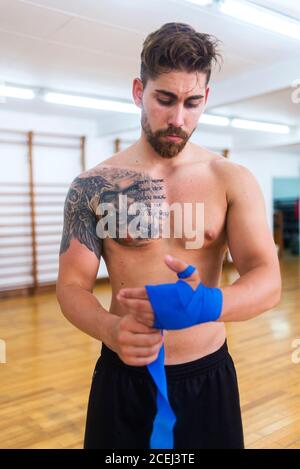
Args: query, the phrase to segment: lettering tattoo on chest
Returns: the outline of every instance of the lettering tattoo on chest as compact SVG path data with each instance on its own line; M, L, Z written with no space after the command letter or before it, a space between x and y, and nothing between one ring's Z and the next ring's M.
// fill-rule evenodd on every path
M107 235L123 246L140 246L151 239L158 237L163 219L169 215L162 209L163 203L166 198L163 179L155 179L144 173L126 169L101 167L101 169L89 171L86 177L78 177L73 181L66 197L64 209L64 223L60 250L60 254L66 252L72 239L76 239L94 253L100 260L102 248L104 228L108 226Z

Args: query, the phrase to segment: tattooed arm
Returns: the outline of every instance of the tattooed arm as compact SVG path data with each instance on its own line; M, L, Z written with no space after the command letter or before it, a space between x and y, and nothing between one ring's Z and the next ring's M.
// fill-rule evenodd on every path
M96 216L93 207L93 201L97 201L97 178L86 177L84 178L77 177L71 185L65 201L64 214L64 224L60 250L60 254L66 252L70 247L71 240L75 239L88 248L94 254L100 262L102 244L96 233Z
M108 344L111 342L110 333L111 327L116 318L104 309L92 292L99 266L102 247L102 241L96 236L96 218L94 209L101 185L101 177L77 177L71 185L65 201L64 214L64 223L60 250L58 278L56 288L57 296L62 312L71 323L89 335Z
M62 311L66 318L75 326L89 335L103 342L116 352L125 363L135 366L144 366L155 360L162 344L162 337L160 332L141 323L130 313L121 318L106 311L92 293L93 286L96 278L99 265L102 247L102 241L96 236L96 226L97 220L95 213L100 200L110 197L115 197L115 192L110 190L112 186L112 180L116 181L116 170L101 171L102 176L94 175L90 170L88 177L76 178L73 182L68 193L65 204L63 232L60 253L59 272L57 284L57 297Z

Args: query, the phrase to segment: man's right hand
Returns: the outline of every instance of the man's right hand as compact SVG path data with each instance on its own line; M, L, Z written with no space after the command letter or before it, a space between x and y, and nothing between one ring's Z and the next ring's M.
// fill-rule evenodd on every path
M138 321L133 314L130 313L120 318L118 317L114 323L111 333L112 342L111 346L125 364L133 366L145 366L156 360L160 349L163 344L163 337L161 331L147 326Z

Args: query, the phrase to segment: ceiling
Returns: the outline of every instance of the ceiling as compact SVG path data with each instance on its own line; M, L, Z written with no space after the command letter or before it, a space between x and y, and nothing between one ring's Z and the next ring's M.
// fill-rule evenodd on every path
M300 76L300 42L241 22L221 14L214 8L197 6L181 0L83 0L0 0L0 77L3 81L70 92L131 100L132 79L139 74L139 57L145 36L166 22L177 21L189 23L200 31L212 34L221 39L224 62L221 70L214 70L211 82L211 97L206 110L213 113L296 125L300 125L300 106L290 102L291 83ZM293 0L257 0L252 3L272 8L283 13L300 19L300 3ZM23 110L31 109L39 112L55 112L52 105L41 103L19 103L13 99L0 105L4 108ZM112 117L111 113L60 108L59 113L97 119L101 128L101 123ZM125 125L128 116L124 115L115 120Z
M262 114L265 121L272 122L281 122L293 126L299 125L300 121L299 117L300 111L300 102L298 105L292 102L292 95L294 91L293 87L284 89L274 92L266 93L262 95L252 97L247 99L223 106L218 106L213 109L214 113L220 115L231 115L246 119L257 120L261 119Z

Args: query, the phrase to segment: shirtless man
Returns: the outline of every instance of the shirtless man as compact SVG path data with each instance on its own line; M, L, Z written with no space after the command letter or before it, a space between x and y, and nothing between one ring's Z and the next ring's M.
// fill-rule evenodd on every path
M267 225L263 198L257 182L247 169L189 141L201 115L208 97L212 62L217 58L217 41L211 36L199 33L189 26L179 23L168 23L147 37L142 50L141 78L133 79L133 95L136 105L141 108L142 134L136 143L82 174L73 181L66 199L57 293L62 312L70 322L86 333L102 342L102 352L94 372L88 410L84 448L148 448L156 409L156 389L146 366L157 359L160 348L164 345L169 398L177 419L174 431L174 448L243 448L243 435L238 390L234 365L227 349L224 322L247 320L273 307L279 302L281 286L279 265L273 240ZM176 275L190 263L198 269L186 281L196 286L201 281L206 287L218 287L224 255L228 247L240 277L232 285L222 288L223 302L221 316L216 320L177 330L165 330L163 336L144 313L150 310L144 286L176 282ZM136 202L191 203L194 208L197 202L204 203L204 243L198 248L187 249L187 239L184 233L181 238L171 236L120 236L118 229L113 236L101 239L97 227L103 216L98 211L99 203L110 203L119 211L119 195L127 195L127 207ZM112 289L112 299L109 311L105 310L93 293L101 255L106 263ZM133 218L128 214L128 223Z

